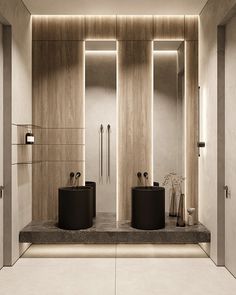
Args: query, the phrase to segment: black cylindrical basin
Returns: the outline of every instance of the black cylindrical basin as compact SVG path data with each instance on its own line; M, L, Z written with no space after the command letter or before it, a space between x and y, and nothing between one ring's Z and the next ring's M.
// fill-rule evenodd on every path
M93 225L93 213L92 209L93 201L93 191L91 187L83 186L78 187L71 187L59 188L59 198L58 202L59 214L59 220L58 224L59 228L70 230L76 230L88 228Z
M132 227L139 229L147 230L151 230L160 229L165 227L165 189L161 187L153 186L148 187L136 187L132 188L132 218L131 223Z
M93 212L93 217L96 217L96 182L88 181L85 182L85 186L87 186L92 187L93 191L93 204L92 208Z

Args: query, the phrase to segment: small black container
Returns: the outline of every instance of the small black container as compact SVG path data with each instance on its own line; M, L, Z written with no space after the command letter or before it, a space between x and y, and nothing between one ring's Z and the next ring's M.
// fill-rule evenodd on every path
M59 218L58 224L59 228L70 230L76 230L88 228L93 225L93 213L91 209L93 202L93 191L91 187L81 186L79 187L71 187L59 188L59 198L58 202Z
M25 136L25 144L32 144L30 145L34 144L34 140L35 141L34 135L31 130L28 130L28 131Z
M96 182L88 181L86 181L85 184L85 186L88 186L92 188L93 190L93 204L92 208L93 207L92 209L93 213L93 217L96 217Z
M165 190L163 187L151 186L149 187L136 187L132 188L132 218L131 223L132 227L139 229L148 230L153 230L160 229L165 227Z

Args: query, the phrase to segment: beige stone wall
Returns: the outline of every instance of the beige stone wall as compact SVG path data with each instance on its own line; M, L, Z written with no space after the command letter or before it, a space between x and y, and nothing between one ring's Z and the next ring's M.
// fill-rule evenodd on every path
M222 179L222 157L220 148L221 140L220 126L217 124L221 121L220 112L220 98L217 92L218 83L217 82L217 27L224 19L236 3L236 0L210 0L205 7L200 16L199 49L200 58L199 59L199 75L201 90L201 140L206 142L206 148L202 150L199 162L199 216L200 220L211 232L211 243L209 251L212 259L218 264L224 264L223 254L224 250L224 237L221 235L223 230L222 225L223 222L220 201L225 196L222 196L223 191L220 183Z
M32 65L31 50L31 16L21 0L2 0L0 3L0 14L2 19L12 27L12 87L12 113L11 124L31 124L32 118L31 71ZM7 220L5 220L7 227L5 236L7 241L5 245L6 252L5 259L5 264L11 264L16 261L23 250L22 245L19 245L19 232L25 225L31 221L32 201L32 169L31 165L12 165L11 173L13 178L6 181L12 184L12 194L7 197L11 204L10 213L6 215ZM24 150L18 148L12 144L12 158L16 155L20 157L22 152L24 154L29 154L31 150ZM13 136L17 135L14 125L12 125Z

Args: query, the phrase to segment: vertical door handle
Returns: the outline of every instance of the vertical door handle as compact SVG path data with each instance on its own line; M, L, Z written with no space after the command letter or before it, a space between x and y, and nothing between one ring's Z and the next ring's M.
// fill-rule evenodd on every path
M110 181L110 131L111 127L108 123L107 128L107 134L108 138L107 147L107 180L109 184Z
M2 198L3 194L4 186L0 186L0 198Z
M101 123L100 128L100 181L102 180L103 176L103 126Z
M224 187L225 192L225 196L227 199L230 198L230 191L228 186L226 184Z

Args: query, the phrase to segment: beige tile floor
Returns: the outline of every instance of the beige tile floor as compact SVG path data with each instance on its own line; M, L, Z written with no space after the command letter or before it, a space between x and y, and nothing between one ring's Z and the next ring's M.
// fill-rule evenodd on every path
M135 258L133 259L117 259L116 266L116 290L118 295L126 294L127 295L142 295L146 294L151 295L172 295L236 295L236 281L226 269L217 267L214 264L209 258L199 258L195 259L189 258L173 258L145 259Z
M155 294L160 295L178 294L185 295L236 295L236 281L224 267L216 267L213 263L197 245L102 245L98 246L72 245L64 245L60 249L59 245L50 245L48 250L40 245L36 247L31 247L25 254L13 267L5 267L0 272L0 295L66 295L147 295ZM66 253L70 253L66 259ZM186 258L191 256L195 258Z

